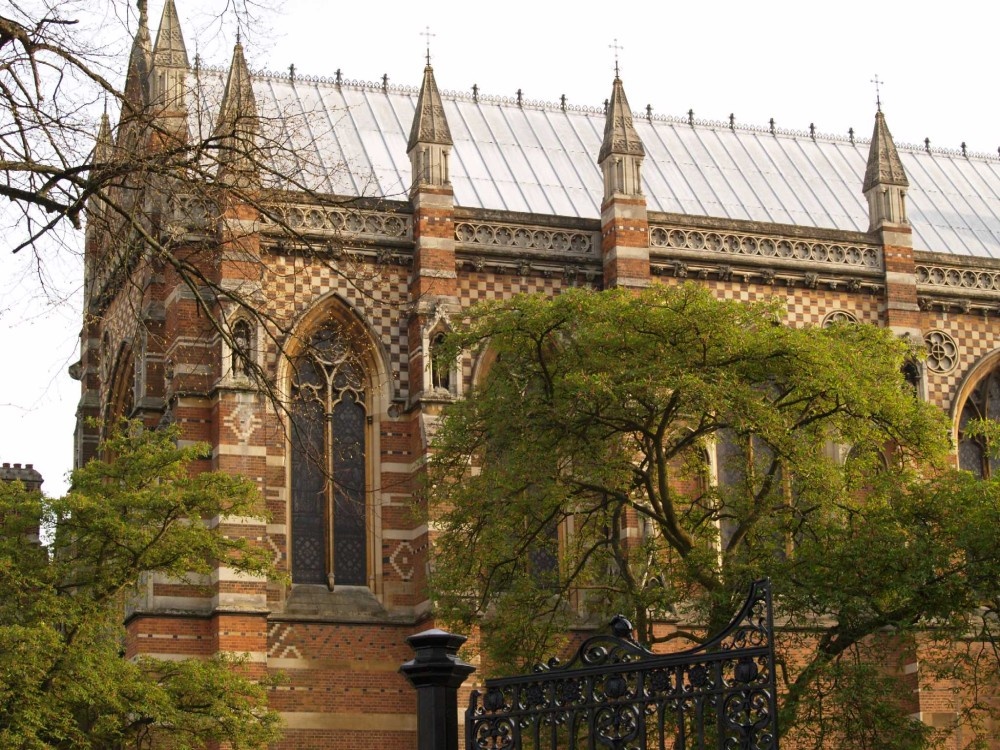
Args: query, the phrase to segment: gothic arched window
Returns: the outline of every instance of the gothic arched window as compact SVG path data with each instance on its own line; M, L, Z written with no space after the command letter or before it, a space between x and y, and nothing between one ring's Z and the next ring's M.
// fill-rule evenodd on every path
M982 436L967 434L966 429L971 420L987 420L1000 421L1000 369L994 369L975 386L963 405L959 416L958 455L960 468L967 470L980 477L987 478L1000 469L1000 460L992 456L990 447Z
M294 362L291 387L291 558L293 583L362 586L368 585L367 563L368 551L366 485L367 426L366 379L361 363L343 330L338 325L327 325L312 336L306 349Z

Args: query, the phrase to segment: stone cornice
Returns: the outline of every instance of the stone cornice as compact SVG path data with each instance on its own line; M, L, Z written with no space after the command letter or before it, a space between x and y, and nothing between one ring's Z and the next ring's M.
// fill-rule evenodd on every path
M972 267L951 262L928 263L925 256L915 266L918 301L921 310L955 310L966 313L973 312L984 314L1000 314L1000 264L993 260L990 268L984 268L981 262Z
M372 242L398 242L413 243L412 215L395 211L323 206L319 205L286 203L274 205L270 215L261 216L261 231L268 235L283 235L289 232L304 237L337 238L339 242L344 243L360 240Z
M497 253L548 258L555 261L573 259L578 263L599 259L600 235L595 231L554 228L550 225L506 223L469 220L455 222L456 249L469 253Z
M818 274L840 276L882 277L882 246L869 242L847 242L756 232L717 231L678 225L650 222L650 255L652 261L679 260L712 265L720 263L751 268L765 268L772 271L786 269L799 273L810 271Z
M649 211L648 219L651 226L660 224L675 226L680 228L731 233L741 233L817 241L831 242L841 244L878 245L878 241L872 234L865 232L857 232L818 227L813 227L694 215Z

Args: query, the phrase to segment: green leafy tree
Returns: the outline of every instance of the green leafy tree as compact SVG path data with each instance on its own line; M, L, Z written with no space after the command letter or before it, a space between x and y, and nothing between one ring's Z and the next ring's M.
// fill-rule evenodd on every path
M176 431L148 432L133 428L110 439L102 448L112 461L93 461L73 473L71 490L64 498L50 499L14 483L0 483L0 748L199 748L222 741L234 748L263 747L278 736L278 716L266 708L266 687L245 674L238 657L164 662L147 658L125 659L123 619L135 588L145 574L158 573L192 581L221 563L251 575L271 573L267 552L239 538L228 538L208 521L219 516L260 516L262 506L257 489L249 480L216 473L190 474L189 464L204 455L206 446L176 447ZM47 548L37 544L38 523L53 533Z
M963 638L964 658L949 648L941 669L963 664L982 682L997 665L981 647L993 643L1000 581L1000 486L949 469L946 422L939 410L916 399L900 369L917 352L889 332L867 324L795 329L781 324L780 305L721 301L699 286L655 286L644 292L570 290L553 299L528 296L477 306L438 354L445 360L478 347L493 364L467 398L444 413L428 475L432 512L438 525L433 592L440 610L456 628L480 628L482 646L495 671L520 670L554 652L568 627L588 620L596 625L618 611L629 614L646 644L677 637L698 640L728 624L754 578L771 576L783 625L778 644L783 664L783 733L796 735L803 747L822 747L834 740L867 747L865 737L879 737L878 747L919 747L930 741L930 733L911 719L892 661L909 649ZM536 561L545 556L558 558L558 575L540 575ZM666 619L685 624L669 634L654 625Z

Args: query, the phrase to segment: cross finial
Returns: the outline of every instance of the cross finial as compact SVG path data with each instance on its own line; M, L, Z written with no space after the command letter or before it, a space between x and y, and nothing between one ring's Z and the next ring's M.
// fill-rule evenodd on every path
M239 25L237 26L236 35L236 44L239 45L241 44L241 29Z
M437 35L431 32L430 31L429 26L425 26L425 31L419 33L426 38L426 64L429 66L431 63L430 46L430 42L431 38Z
M609 45L609 49L614 49L615 69L615 74L616 80L619 76L619 53L623 48L618 42L617 38L614 38L612 45Z
M878 112L881 112L880 91L880 85L885 82L880 80L877 73L871 81L875 85L876 91L876 98L877 108Z
M295 79L296 66L293 63L289 65L289 77L291 81L294 81Z

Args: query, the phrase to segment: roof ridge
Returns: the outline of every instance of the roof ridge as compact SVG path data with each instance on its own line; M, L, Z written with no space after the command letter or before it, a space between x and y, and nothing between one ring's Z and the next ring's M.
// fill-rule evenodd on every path
M631 111L635 122L650 121L715 129L722 129L784 137L799 138L857 145L870 145L870 138L815 131L756 124L665 114L650 114L645 111ZM588 105L534 99L512 96L476 93L442 88L439 92L442 98L489 104L509 105L555 112L572 112L605 117L604 105ZM301 74L296 72L294 81L332 85L372 91L419 95L419 87L414 86L342 77ZM994 162L1000 161L1000 153L955 149L897 142L897 151L903 151ZM252 71L252 78L290 81L289 71ZM201 65L199 71L226 73L229 67Z

